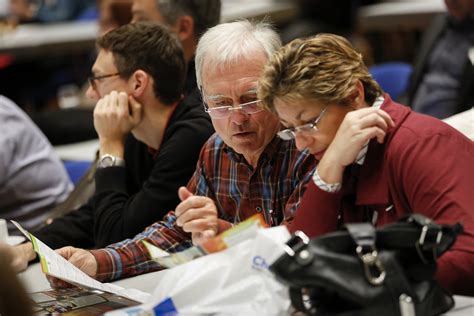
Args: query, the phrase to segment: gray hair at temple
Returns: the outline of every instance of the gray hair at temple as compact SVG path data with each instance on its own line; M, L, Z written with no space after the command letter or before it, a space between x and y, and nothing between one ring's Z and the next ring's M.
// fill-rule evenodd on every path
M165 21L169 25L173 25L180 16L189 15L194 19L195 34L197 38L210 28L218 24L220 20L221 8L221 0L156 0L158 10Z
M197 85L202 92L202 72L204 64L213 72L219 69L223 70L236 65L245 60L250 60L255 56L255 52L262 51L269 59L281 46L281 41L279 36L269 23L261 22L253 23L247 20L233 22L220 24L208 30L200 39L196 50L195 61Z

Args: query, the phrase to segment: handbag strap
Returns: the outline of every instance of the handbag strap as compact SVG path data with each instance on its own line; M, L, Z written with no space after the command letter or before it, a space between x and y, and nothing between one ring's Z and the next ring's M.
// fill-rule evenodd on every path
M345 228L349 233L356 245L356 252L363 265L366 279L371 284L376 286L383 284L386 276L386 271L381 261L378 256L378 252L376 248L376 230L370 223L354 223L352 224L346 224Z
M290 297L292 305L296 310L303 312L310 315L316 313L315 309L311 306L306 306L304 302L302 290L301 288L290 287L289 290Z
M371 224L367 223L352 223L350 224L346 224L345 227L356 244L356 245L361 247L365 250L369 250L371 251L375 249L376 236L376 232L374 228Z
M419 257L424 264L434 264L439 256L439 251L443 252L445 247L452 244L455 238L451 236L448 238L444 238L443 233L443 226L436 223L430 219L420 214L412 214L405 219L406 222L411 223L421 228L420 236L415 244ZM445 233L457 235L462 231L462 227L459 223L451 227L451 230L444 230ZM444 245L441 244L444 240Z

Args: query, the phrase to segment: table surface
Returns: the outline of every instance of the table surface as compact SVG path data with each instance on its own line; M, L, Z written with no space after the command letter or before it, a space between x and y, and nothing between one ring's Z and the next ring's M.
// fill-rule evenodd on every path
M112 283L125 288L134 288L151 294L161 278L163 278L167 271L165 270L141 275L135 277L117 281ZM25 286L28 292L34 292L49 289L49 284L41 270L39 263L31 265L25 272L19 274L19 277ZM454 309L447 313L447 315L454 316L474 316L474 297L455 296L456 305Z
M386 31L404 29L418 29L423 30L428 26L433 16L446 11L446 8L443 0L410 0L402 1L388 1L366 6L360 9L358 13L358 17L359 25L363 31Z
M474 141L474 108L461 113L455 115L445 119L443 121L448 124L455 128L469 138Z
M65 160L75 160L92 161L95 159L96 153L99 148L99 142L98 138L93 140L90 140L82 142L75 143L57 146L54 147L55 152L57 153L60 159Z

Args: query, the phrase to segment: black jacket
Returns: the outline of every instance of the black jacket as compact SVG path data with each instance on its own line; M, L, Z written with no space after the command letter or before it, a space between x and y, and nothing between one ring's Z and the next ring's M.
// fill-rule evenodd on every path
M203 110L199 92L195 89L175 109L166 128L162 144L158 151L154 153L144 144L138 141L130 134L125 143L125 167L110 167L96 171L96 192L88 202L77 210L57 219L51 224L33 233L50 247L57 248L68 245L84 248L99 248L132 237L154 222L159 220L179 203L177 192L179 186L185 185L194 172L201 147L213 132L213 128L208 116Z
M440 14L434 18L432 24L425 33L414 64L413 74L412 74L406 96L407 98L402 100L406 104L411 105L418 88L426 72L430 54L438 40L441 37L448 27L448 23L449 23L447 14ZM468 54L463 62L465 63L457 100L457 106L455 114L470 109L474 103L474 56L469 57L469 51ZM470 50L474 51L474 43L473 43Z

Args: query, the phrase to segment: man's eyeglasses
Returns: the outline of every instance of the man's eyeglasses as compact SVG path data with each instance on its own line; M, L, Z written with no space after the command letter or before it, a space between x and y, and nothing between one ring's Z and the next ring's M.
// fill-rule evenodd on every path
M94 89L98 88L97 87L96 81L99 80L110 77L121 75L121 73L119 72L111 74L96 76L94 76L92 75L88 77L88 81L92 88Z
M205 111L214 119L223 119L229 117L234 110L240 110L246 114L254 114L263 111L260 100L256 99L236 105L232 105L233 101L229 99L224 102L218 103L216 104L229 104L231 105L219 106L210 106L205 101L204 105Z
M285 129L277 133L277 134L281 139L286 140L290 140L295 138L296 137L296 133L314 133L318 131L317 125L325 113L327 108L327 105L321 112L317 118L312 122L308 123L298 126L290 128Z

